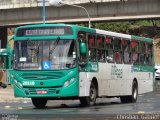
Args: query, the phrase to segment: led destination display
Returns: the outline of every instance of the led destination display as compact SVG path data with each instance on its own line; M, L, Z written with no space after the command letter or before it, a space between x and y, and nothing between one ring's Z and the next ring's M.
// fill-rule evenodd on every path
M60 26L58 27L46 27L32 28L24 28L20 29L17 31L17 35L18 37L27 36L47 36L56 35L54 36L59 35L72 35L73 33L72 28L69 26Z

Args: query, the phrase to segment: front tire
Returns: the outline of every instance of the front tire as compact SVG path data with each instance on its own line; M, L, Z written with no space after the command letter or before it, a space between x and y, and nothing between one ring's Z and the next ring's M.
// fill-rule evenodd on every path
M82 106L91 106L95 105L96 101L97 94L97 90L94 84L92 83L91 83L89 96L87 97L82 97L80 98L80 102Z
M37 108L44 108L45 107L47 103L47 99L41 98L32 98L32 104Z
M138 86L136 82L134 80L132 87L132 95L128 96L121 96L120 99L122 103L135 103L137 101L138 93Z

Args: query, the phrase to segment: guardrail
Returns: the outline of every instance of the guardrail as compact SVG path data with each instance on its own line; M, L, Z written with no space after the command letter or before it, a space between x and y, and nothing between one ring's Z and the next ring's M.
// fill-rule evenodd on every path
M11 9L16 8L31 7L35 7L42 6L42 1L44 0L0 0L0 9ZM127 0L63 0L65 3L70 4L81 4L88 3L103 2L107 2L122 1L129 1ZM50 5L49 4L48 1L50 0L46 0L46 6Z

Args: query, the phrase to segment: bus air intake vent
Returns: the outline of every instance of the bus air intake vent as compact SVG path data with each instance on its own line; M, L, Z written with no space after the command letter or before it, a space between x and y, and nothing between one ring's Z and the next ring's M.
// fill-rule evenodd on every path
M23 79L32 80L47 80L58 79L64 76L65 75L61 72L51 72L45 73L39 72L41 73L36 72L38 73L22 73L21 76Z

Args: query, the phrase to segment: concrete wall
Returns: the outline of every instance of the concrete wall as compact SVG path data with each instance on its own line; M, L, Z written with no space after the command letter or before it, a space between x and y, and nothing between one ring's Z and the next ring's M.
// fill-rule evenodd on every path
M160 13L159 8L160 4L160 0L129 0L125 2L121 0L110 0L79 0L75 2L71 2L73 3L86 3L84 4L80 4L83 6L87 9L91 17L92 22L93 21L108 21L128 19L145 19L156 18L160 18ZM13 5L17 5L17 7L14 6L12 9L4 9L0 11L0 26L13 25L29 24L38 23L42 22L42 7L36 7L42 5L42 1L28 0L22 4L22 0L19 0L19 5L23 5L25 6L26 5L26 7L19 7L18 9L18 4L17 0L11 0L11 3L12 2L16 1L17 3ZM47 22L52 23L63 22L68 23L88 21L87 15L86 14L83 9L81 9L69 6L64 6L57 8L58 7L48 6L46 8L46 18ZM29 6L34 6L35 4L35 7L29 7L25 4L31 5ZM70 1L72 0L67 0Z
M36 6L37 8L39 1L40 0L0 0L0 9L11 9L15 8L28 7L35 7Z
M42 6L42 1L44 0L0 0L0 9L7 9L18 8L31 7L35 7ZM119 0L63 0L65 3L70 4L78 4L89 3L102 2L106 2L121 1ZM46 2L46 6L50 5L49 4L48 1L50 0L45 0Z

